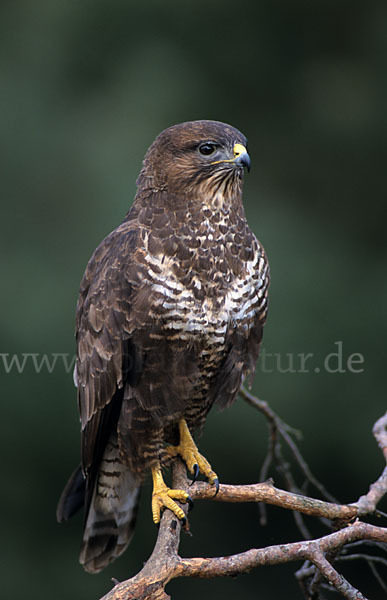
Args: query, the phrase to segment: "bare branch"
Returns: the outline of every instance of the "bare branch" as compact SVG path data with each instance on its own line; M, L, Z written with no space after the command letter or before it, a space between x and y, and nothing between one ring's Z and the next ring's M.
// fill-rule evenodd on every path
M368 493L360 497L355 504L358 509L359 515L362 515L374 512L378 503L387 492L387 466L386 466L377 481L370 485ZM373 428L373 434L384 456L387 464L387 411L384 416L377 420Z
M353 560L363 555L340 556L340 551L352 548L362 543L384 548L387 541L387 529L359 521L352 522L358 515L375 511L376 504L387 491L387 476L386 469L375 483L371 484L367 494L351 505L345 505L319 500L276 488L271 482L235 486L222 484L216 497L212 486L199 481L190 486L183 463L178 458L173 463L173 487L188 490L193 499L207 499L226 502L261 502L296 511L298 515L304 514L329 520L335 523L339 530L314 540L309 540L248 550L228 557L199 558L181 558L178 553L181 527L180 521L168 510L164 511L156 544L151 556L141 571L134 577L118 584L101 600L169 600L164 588L171 579L178 577L196 577L209 578L243 573L262 566L279 564L301 560L305 561L303 567L297 571L296 576L307 597L314 597L325 580L348 600L367 600L330 564L335 560ZM264 402L264 412L273 420L271 450L277 459L282 456L277 454L276 438L277 433L285 439L283 432L287 433L287 427ZM374 435L385 454L387 414L375 424ZM364 555L378 582L382 580L376 571L375 563L385 565L386 559ZM297 451L292 451L299 465ZM309 476L310 471L303 469Z
M297 511L308 515L321 517L333 520L337 519L350 520L357 516L357 510L355 506L335 504L284 491L275 487L270 483L263 483L244 485L232 485L220 484L218 495L214 496L213 486L203 482L196 482L190 489L190 494L193 499L210 499L215 501L232 502L263 502L270 504Z
M177 527L170 525L177 519L166 512L163 517L163 534L158 536L166 538L162 551L167 553L169 557L173 556L173 560L164 561L160 563L160 556L161 548L156 549L142 571L136 577L116 585L102 600L128 600L134 598L138 600L154 600L169 598L165 595L161 595L161 590L174 577L191 577L210 578L222 576L230 576L248 572L257 567L308 559L316 565L330 583L347 598L360 600L365 598L341 576L335 570L325 558L323 553L335 550L350 542L361 539L380 541L387 539L387 529L376 527L369 524L358 522L344 529L316 540L277 545L259 549L252 549L242 553L227 557L205 558L181 558L172 554L168 545L176 535Z
M372 483L367 494L360 497L355 504L358 508L359 514L360 515L368 514L374 512L377 504L386 493L387 489L387 468L386 466L381 475L376 482Z
M341 575L336 571L328 560L327 560L322 552L316 552L313 558L311 555L310 559L315 565L319 571L325 578L337 591L341 592L343 596L349 600L368 600L356 589Z
M209 578L227 575L235 575L239 573L246 572L258 566L273 565L299 560L309 560L315 564L318 560L318 556L323 552L329 552L341 547L347 543L355 540L364 539L379 541L387 538L387 528L381 528L366 523L358 522L339 531L315 540L276 545L265 548L249 550L245 552L226 557L180 559L178 570L183 569L182 576L195 576Z
M387 412L373 425L373 434L384 456L386 462L387 464Z

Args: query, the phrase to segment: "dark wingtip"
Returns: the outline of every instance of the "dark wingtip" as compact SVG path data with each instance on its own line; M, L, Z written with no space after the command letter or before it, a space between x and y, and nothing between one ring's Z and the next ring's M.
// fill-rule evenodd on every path
M80 466L74 471L68 481L62 493L57 506L56 517L58 522L62 522L67 520L72 517L75 513L83 507L86 487L86 482Z

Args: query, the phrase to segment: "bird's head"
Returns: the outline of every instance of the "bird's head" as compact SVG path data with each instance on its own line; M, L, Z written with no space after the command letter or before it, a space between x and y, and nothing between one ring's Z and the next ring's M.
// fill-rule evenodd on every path
M229 125L220 122L203 120L182 123L171 127L163 131L156 139L148 150L144 159L143 167L137 182L139 186L156 190L164 190L175 195L187 194L191 195L215 197L220 195L231 200L241 194L244 168L250 169L250 158L247 152L247 140L241 132Z

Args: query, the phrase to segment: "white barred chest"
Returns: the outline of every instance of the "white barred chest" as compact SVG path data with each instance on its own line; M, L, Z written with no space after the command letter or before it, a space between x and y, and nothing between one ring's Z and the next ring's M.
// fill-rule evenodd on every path
M263 253L256 252L253 260L247 262L243 276L233 278L227 284L219 285L219 280L208 281L207 276L203 282L198 274L193 273L189 286L185 285L173 274L172 260L161 256L147 255L146 259L150 286L153 297L153 308L149 315L162 320L164 337L170 340L191 341L199 336L204 343L203 354L211 354L216 348L220 350L224 345L227 329L236 327L250 329L258 316L266 310L267 265ZM202 290L204 294L194 293L198 290Z

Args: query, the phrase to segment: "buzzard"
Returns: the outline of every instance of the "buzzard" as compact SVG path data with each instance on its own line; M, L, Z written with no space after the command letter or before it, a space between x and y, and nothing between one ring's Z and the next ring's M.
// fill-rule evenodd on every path
M169 508L182 521L186 517L177 502L191 502L188 494L181 490L168 488L163 479L162 468L176 455L181 456L195 480L200 472L218 490L218 476L200 453L191 435L200 433L212 404L224 408L234 401L245 375L254 372L266 317L269 268L264 250L247 224L242 203L243 167L250 167L246 138L236 129L224 123L203 120L178 124L163 131L148 149L137 182L137 192L132 206L122 223L102 241L89 261L81 284L76 315L77 360L74 376L77 387L81 427L81 466L73 473L62 494L57 511L58 521L69 519L83 504L85 511L85 522L80 562L88 572L98 572L124 551L132 538L141 483L150 471L153 480L152 513L154 522L159 523L162 509Z

